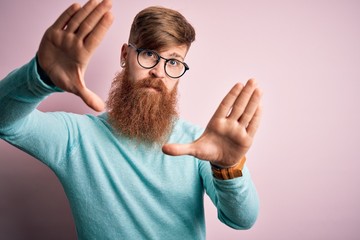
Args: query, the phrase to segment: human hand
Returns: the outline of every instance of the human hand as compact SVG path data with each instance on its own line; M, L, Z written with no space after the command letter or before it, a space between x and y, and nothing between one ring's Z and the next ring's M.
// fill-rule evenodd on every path
M207 126L204 132L198 139L191 143L187 144L167 144L163 146L163 153L174 156L185 155L191 155L203 160L209 161L218 166L223 167L231 167L237 164L247 152L252 144L254 137L259 125L261 117L261 98L262 94L255 81L256 80L250 79L245 86L239 83L235 85L225 97L214 114Z
M99 3L97 0L90 0L82 7L78 4L73 4L61 14L54 24L47 29L41 41L38 52L38 60L41 67L47 74L55 85L65 91L73 93L79 96L88 106L97 111L102 111L105 105L103 101L100 97L86 87L84 77L86 69L92 55L110 27L113 21L113 17L110 11L112 4L111 0L104 0Z

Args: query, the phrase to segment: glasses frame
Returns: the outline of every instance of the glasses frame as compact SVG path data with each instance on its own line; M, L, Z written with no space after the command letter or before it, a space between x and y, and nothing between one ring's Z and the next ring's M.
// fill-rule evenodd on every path
M184 62L177 60L179 59L172 58L168 59L161 56L160 54L153 50L142 48L137 48L134 44L130 43L127 45L135 49L137 53L137 61L139 65L145 69L151 69L158 65L161 59L165 60L164 69L165 72L168 77L175 79L182 77L185 73L185 72L189 70L189 66ZM176 77L174 77L168 74L166 70L166 66L169 61L172 61L170 60L175 60L183 64L185 68L185 69L182 74ZM155 64L154 65L150 67L146 67L141 64L139 60L140 53L144 51L150 51L157 55L157 60Z

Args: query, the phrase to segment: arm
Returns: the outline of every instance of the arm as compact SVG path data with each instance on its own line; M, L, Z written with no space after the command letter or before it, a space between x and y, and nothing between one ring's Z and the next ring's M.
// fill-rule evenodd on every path
M235 229L247 229L251 228L257 219L259 208L259 201L256 189L253 182L249 171L246 165L243 169L243 176L237 178L226 180L220 180L213 177L211 171L209 164L201 160L199 169L202 177L206 192L215 206L216 206L219 220L225 224Z
M0 138L5 140L35 157L44 161L46 154L51 155L55 158L55 155L63 155L67 148L66 144L54 147L55 143L68 143L67 127L62 118L59 118L59 114L45 114L35 109L40 102L52 93L61 90L55 87L50 87L41 80L38 74L36 60L34 57L29 63L14 71L0 81ZM58 153L52 155L53 151Z
M52 26L48 28L43 37L38 52L38 62L34 59L27 64L11 73L0 82L0 137L33 155L38 158L42 158L38 149L46 149L50 143L66 142L61 132L66 136L67 128L65 119L58 114L45 114L36 110L37 105L47 96L56 91L67 91L79 95L88 105L96 110L102 110L102 100L85 87L84 74L91 56L112 23L112 16L110 12L111 0L105 0L100 3L91 0L82 7L77 4L71 5L55 22ZM43 71L42 75L50 77L47 81L51 85L44 83L45 79L40 79L39 74Z
M13 126L24 120L28 116L29 116L43 99L50 94L57 91L61 91L60 89L51 87L42 82L39 77L37 70L35 57L27 64L18 69L17 69L12 72L2 80L0 82L0 103L1 101L0 110L0 130L2 134L6 134L6 129L14 128Z
M203 178L205 187L208 194L218 209L220 219L227 224L235 228L246 229L253 225L258 213L258 197L249 173L246 167L242 168L243 175L236 178L225 180L216 179L212 176L209 162L217 167L227 169L240 168L244 165L241 162L251 145L260 121L261 115L261 92L258 88L255 81L251 79L246 85L236 84L225 97L214 114L204 132L198 139L191 143L187 144L167 144L163 146L164 153L175 156L188 154L194 156L203 161L200 164L200 172Z
M88 105L96 110L102 110L103 103L99 97L86 88L84 80L84 75L86 68L91 56L112 23L112 16L110 12L111 4L111 0L105 0L98 4L96 1L90 1L81 7L77 4L73 4L65 11L60 16L51 27L48 28L43 37L38 50L38 61L36 65L34 60L29 64L9 74L5 79L1 81L0 90L0 100L1 104L0 121L0 126L3 128L22 119L34 110L40 101L44 99L46 95L51 93L54 89L67 91L78 95L83 98ZM38 72L49 77L51 81L52 85L57 87L52 89L45 85L32 80L39 78Z
M53 25L48 28L43 37L39 47L38 54L37 65L41 69L36 69L35 62L9 74L1 83L0 97L2 109L0 118L2 126L7 125L12 121L16 121L23 118L32 111L43 98L52 91L41 94L38 90L38 85L33 85L32 79L39 77L38 72L48 76L51 81L52 85L60 89L79 95L88 105L96 110L102 110L103 106L103 102L97 95L86 88L84 76L88 63L92 55L112 23L112 15L109 11L111 7L111 0L105 0L100 3L91 0L82 7L77 4L73 4L65 11L60 16ZM12 108L6 106L6 99L17 98L16 105L12 105Z

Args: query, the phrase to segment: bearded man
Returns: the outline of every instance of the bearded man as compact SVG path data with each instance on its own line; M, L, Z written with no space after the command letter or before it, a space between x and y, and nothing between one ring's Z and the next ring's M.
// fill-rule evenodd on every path
M185 62L186 55L195 37L194 28L179 12L161 7L149 7L137 14L131 27L129 41L122 46L121 59L122 70L114 79L106 106L107 110L98 116L73 114L61 112L43 113L35 108L50 93L66 91L80 96L89 107L101 112L105 107L104 102L94 93L85 87L84 74L91 56L112 23L111 0L99 2L91 0L82 7L77 4L71 5L44 34L37 55L27 64L11 73L0 82L0 138L37 158L49 167L59 179L69 200L79 239L205 239L205 227L203 199L205 191L218 209L218 217L222 222L235 229L248 229L254 224L258 213L258 197L245 162L245 155L251 145L260 121L261 111L261 93L254 80L249 80L246 85L236 84L225 97L204 130L182 120L176 112L178 81L190 68Z

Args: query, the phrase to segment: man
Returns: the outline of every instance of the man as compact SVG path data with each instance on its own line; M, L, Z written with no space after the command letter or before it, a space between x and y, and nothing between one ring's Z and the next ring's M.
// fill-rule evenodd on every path
M251 145L260 120L261 112L261 93L254 80L249 80L246 85L236 84L224 98L204 131L178 118L176 110L177 86L180 78L188 69L185 57L195 37L194 29L179 12L159 7L151 7L143 10L135 18L130 31L129 42L122 46L121 59L122 71L115 77L106 106L108 110L99 116L70 114L61 112L45 113L36 110L36 106L48 95L55 92L66 91L80 96L89 107L101 112L105 105L97 95L85 87L84 74L91 56L112 23L111 0L99 2L91 0L82 7L77 4L70 6L44 34L36 57L27 64L11 73L0 82L0 134L1 138L32 155L44 163L57 175L68 197L74 218L79 239L205 239L205 229L203 199L205 190L218 210L218 216L221 221L234 229L248 229L255 223L258 211L258 197L245 162L245 155Z

